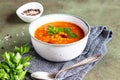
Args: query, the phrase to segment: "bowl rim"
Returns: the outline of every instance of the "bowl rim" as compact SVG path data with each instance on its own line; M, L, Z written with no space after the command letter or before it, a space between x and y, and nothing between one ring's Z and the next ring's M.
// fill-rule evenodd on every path
M40 17L40 18L45 16L58 15L62 15L71 16L79 19L86 25L88 30L86 35L81 39L77 41L71 43L63 44L53 44L44 42L40 40L39 40L32 35L30 31L30 28L33 23L37 20L39 19L39 18L29 24L29 33L31 37L32 38L37 41L43 44L53 46L59 47L60 46L69 46L75 44L76 44L84 39L89 36L91 29L91 28L87 21L86 22L83 18L76 16L68 14L59 13L55 13L53 14L48 14Z

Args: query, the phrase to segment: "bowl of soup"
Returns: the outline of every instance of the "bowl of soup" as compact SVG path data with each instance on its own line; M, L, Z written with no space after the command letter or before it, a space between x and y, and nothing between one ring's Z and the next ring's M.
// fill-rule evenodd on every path
M77 57L82 53L85 48L87 44L88 37L90 33L90 27L88 23L85 20L81 19L81 18L66 14L50 14L41 17L33 22L29 25L29 31L31 38L32 43L35 50L40 56L47 60L52 61L58 62L67 61L71 60Z

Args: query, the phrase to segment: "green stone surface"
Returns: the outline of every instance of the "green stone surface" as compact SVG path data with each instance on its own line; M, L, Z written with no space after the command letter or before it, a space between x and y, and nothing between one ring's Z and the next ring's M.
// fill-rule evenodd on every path
M108 50L107 54L91 71L85 76L84 80L120 80L119 76L120 76L120 34L120 0L0 0L0 55L5 51L7 51L11 50L16 46L22 45L30 42L30 38L28 30L29 24L30 23L26 23L19 19L16 14L16 10L17 8L25 3L33 1L36 1L42 3L44 7L44 10L43 15L54 13L64 13L74 15L80 17L81 17L87 21L91 26L98 26L103 25L107 26L107 28L113 31L113 38L107 45ZM13 37L6 39L6 35L8 34Z

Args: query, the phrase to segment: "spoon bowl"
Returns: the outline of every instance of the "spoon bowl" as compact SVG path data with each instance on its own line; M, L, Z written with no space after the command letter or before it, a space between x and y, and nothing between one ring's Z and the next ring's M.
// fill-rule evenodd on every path
M54 78L58 75L63 72L71 69L76 67L90 63L92 63L98 60L99 60L99 59L101 56L101 54L97 54L97 55L90 57L87 58L77 63L65 68L60 70L60 71L54 73L42 72L37 71L39 72L33 72L31 75L32 78L46 80L54 80Z
M56 74L53 73L51 74L47 72L35 72L31 74L31 77L36 79L49 80L53 80L55 78ZM41 76L41 74L42 74L42 75Z

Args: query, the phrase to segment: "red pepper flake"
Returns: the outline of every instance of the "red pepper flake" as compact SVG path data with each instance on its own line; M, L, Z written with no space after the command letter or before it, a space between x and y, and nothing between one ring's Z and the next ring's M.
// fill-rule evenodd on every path
M20 14L24 15L29 16L34 16L39 14L40 12L40 10L38 9L28 9L24 11Z

